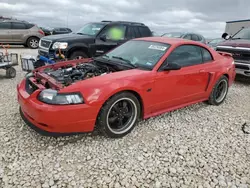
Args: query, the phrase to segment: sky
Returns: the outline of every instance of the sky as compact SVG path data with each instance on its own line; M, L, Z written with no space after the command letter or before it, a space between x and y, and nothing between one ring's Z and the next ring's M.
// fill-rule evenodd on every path
M67 26L75 31L79 29L85 24L94 21L109 20L118 21L116 20L142 22L149 26L151 30L159 34L175 31L186 31L199 33L208 38L216 38L221 36L225 29L225 22L227 21L245 19L250 19L250 0L87 0L21 0L0 0L0 16L7 16L31 22L40 26L57 27Z

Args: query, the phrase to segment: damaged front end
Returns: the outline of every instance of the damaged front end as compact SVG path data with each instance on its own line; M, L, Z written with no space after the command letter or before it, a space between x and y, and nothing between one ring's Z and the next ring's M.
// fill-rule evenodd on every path
M56 64L42 67L37 69L30 73L26 75L26 91L30 94L34 92L35 90L39 89L43 90L44 89L52 89L58 91L63 88L71 85L77 82L95 77L104 75L123 70L114 65L101 62L90 59L85 59L83 60L74 60Z

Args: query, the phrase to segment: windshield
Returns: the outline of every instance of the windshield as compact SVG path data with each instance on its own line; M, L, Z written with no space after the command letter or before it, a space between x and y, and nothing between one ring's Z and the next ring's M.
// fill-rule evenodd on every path
M250 28L246 28L242 30L233 37L233 39L249 39L250 41Z
M133 40L127 42L120 46L103 56L103 58L113 59L114 60L118 60L118 59L124 62L124 63L133 67L143 68L152 70L153 68L160 59L165 53L170 46L169 44L155 42L145 41Z
M183 33L177 32L173 32L169 33L166 33L162 36L166 37L177 38L182 38L180 37L184 34Z
M105 24L99 23L89 23L85 25L76 33L78 34L87 35L94 36L98 34L101 29L105 26Z

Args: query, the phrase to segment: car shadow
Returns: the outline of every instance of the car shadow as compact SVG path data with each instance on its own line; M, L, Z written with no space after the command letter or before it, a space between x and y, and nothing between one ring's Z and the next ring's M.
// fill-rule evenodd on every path
M30 49L28 48L27 48L21 45L10 45L10 47L9 45L7 49ZM2 45L1 47L0 45L0 49L3 49Z
M248 86L250 85L250 77L243 76L239 75L237 75L235 79L235 82L239 84L242 84Z
M7 79L6 75L5 74L1 74L0 72L0 80Z

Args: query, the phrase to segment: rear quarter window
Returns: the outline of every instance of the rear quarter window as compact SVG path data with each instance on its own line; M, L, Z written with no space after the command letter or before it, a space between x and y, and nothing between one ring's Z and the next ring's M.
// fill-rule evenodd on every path
M150 30L148 29L150 28L144 27L139 27L139 32L140 30L141 37L147 37L152 35Z
M34 24L26 24L26 28L29 29L35 26Z
M211 54L207 49L203 48L201 48L203 57L203 62L206 62L213 61L213 58Z
M133 27L134 32L135 34L135 38L140 38L141 36L140 32L138 27Z

